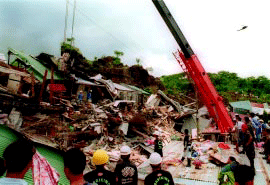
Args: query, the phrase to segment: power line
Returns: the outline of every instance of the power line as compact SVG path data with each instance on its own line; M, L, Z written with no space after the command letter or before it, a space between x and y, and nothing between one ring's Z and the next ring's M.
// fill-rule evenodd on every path
M135 52L133 49L129 48L126 44L111 33L101 26L95 21L92 19L81 10L78 8L77 7L77 11L89 21L91 22L97 27L103 31L114 39L120 43L125 47L128 49L129 49ZM140 50L143 50L143 48L138 45L140 48ZM71 2L70 4L72 4Z

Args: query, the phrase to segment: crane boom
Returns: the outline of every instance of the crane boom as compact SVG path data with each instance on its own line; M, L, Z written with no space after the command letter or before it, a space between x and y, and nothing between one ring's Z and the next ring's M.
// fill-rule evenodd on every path
M190 46L184 35L178 26L172 15L163 0L152 0L158 11L161 16L181 49L177 54L173 54L185 73L192 79L202 101L206 106L211 117L214 119L218 126L221 133L229 132L229 129L233 128L233 123L225 106L223 103L221 95L219 96L215 88L200 62Z

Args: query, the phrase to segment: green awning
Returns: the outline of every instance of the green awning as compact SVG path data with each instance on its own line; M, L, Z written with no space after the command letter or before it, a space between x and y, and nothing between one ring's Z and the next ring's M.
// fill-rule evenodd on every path
M250 101L240 101L236 102L230 102L230 105L234 108L239 108L249 110L250 110L251 112L252 108Z
M234 111L235 112L241 114L246 114L252 111L252 107L250 101L239 101L237 102L230 102L230 105L233 107Z
M24 53L20 51L10 48L9 47L9 52L11 52L14 56L22 61L27 67L27 71L31 73L32 72L33 72L35 77L40 81L44 80L43 79L44 74L46 70L48 70L47 79L50 79L51 77L51 69L46 68L44 65L37 60L32 57L31 56ZM63 79L59 74L55 73L54 74L54 79L57 80L61 80ZM16 63L15 59L11 64L11 65L15 65Z
M37 144L35 146L39 153L48 160L52 167L54 167L60 175L60 180L58 184L61 185L66 185L70 184L64 173L64 169L63 158L61 154L54 149L41 145ZM1 125L0 126L0 156L3 157L3 153L6 147L13 142L20 138L20 134L9 128L5 126ZM30 170L25 174L25 179L29 184L33 184L32 175L32 171Z

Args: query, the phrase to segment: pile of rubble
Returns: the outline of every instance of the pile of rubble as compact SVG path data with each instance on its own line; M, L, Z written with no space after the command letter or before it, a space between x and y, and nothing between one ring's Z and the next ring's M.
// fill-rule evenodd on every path
M177 107L172 103L166 106L166 101L159 99L160 96L155 95L149 97L148 101L143 105L137 105L134 101L120 100L113 102L106 100L98 104L94 104L87 102L80 104L75 99L70 101L62 99L59 104L51 105L45 102L40 103L41 107L39 113L29 116L22 116L20 112L14 108L8 117L13 119L7 119L7 114L1 122L20 132L35 141L62 150L66 150L72 147L78 147L83 149L88 157L89 162L94 149L102 148L108 151L112 161L116 161L120 158L119 149L124 143L133 148L131 159L137 166L146 161L147 157L153 150L154 139L152 135L154 131L159 131L165 145L172 140L181 140L184 135L174 129L177 120L185 115L194 113L194 109L178 109L182 106Z
M118 144L125 141L129 138L137 137L137 141L143 140L150 137L154 130L162 131L164 139L167 140L173 135L182 135L173 129L175 124L174 120L181 116L182 114L175 111L171 106L149 107L135 107L127 101L118 101L106 104L106 101L100 104L94 104L88 103L74 107L70 104L61 110L56 111L50 114L42 112L32 116L23 116L23 123L18 130L26 134L45 136L53 142L57 143L59 148L66 149L70 147L78 145L78 144L87 146L92 143L93 139L98 138L100 139L99 143L106 142L104 143ZM45 104L41 104L44 106L49 106Z
M220 168L212 163L219 165L226 162L226 156L234 156L234 151L224 149L224 146L219 146L217 142L204 141L203 139L194 141L192 145L193 153L192 157L194 161L199 160L202 164L203 170L199 171L193 167L186 169L187 161L182 162L183 153L184 149L182 141L185 135L178 131L183 129L175 129L180 125L179 121L188 116L192 117L196 111L192 106L181 106L160 92L156 95L151 95L144 105L137 104L133 101L123 100L117 100L113 102L106 100L96 104L89 102L85 102L81 103L74 99L70 101L61 99L58 104L51 105L45 102L40 102L40 109L39 113L29 116L23 116L19 111L14 108L9 115L2 114L0 117L1 124L4 124L20 132L36 142L49 146L63 150L67 150L73 147L81 148L87 157L87 165L86 172L91 171L94 167L91 162L94 151L98 149L105 149L110 157L110 161L106 168L113 171L117 162L120 158L120 148L124 145L129 145L132 149L130 160L138 167L139 179L143 179L151 170L147 159L154 150L154 141L153 132L158 131L163 142L164 147L163 168L169 170L175 178L190 179L209 181L211 174L217 174ZM216 178L212 178L211 182L216 182Z

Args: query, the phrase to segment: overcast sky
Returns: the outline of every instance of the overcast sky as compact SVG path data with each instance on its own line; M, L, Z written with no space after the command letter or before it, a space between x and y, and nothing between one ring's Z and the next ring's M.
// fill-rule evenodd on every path
M224 1L210 0L164 0L185 36L207 72L217 72L223 70L237 73L241 77L265 75L270 79L270 60L268 55L270 39L270 21L269 0L228 0ZM100 57L113 54L114 49L125 52L121 62L130 65L136 64L136 58L140 58L144 67L153 67L153 76L159 76L180 73L181 69L171 53L179 48L151 0L77 0L77 5L74 30L75 44L89 60L93 60L95 56ZM63 40L66 6L66 0L0 0L0 53L7 53L8 47L21 50L28 54L37 55L42 51L60 57L60 44ZM69 0L69 17L67 35L71 36L71 30L74 1ZM246 30L236 31L244 26L248 26Z

